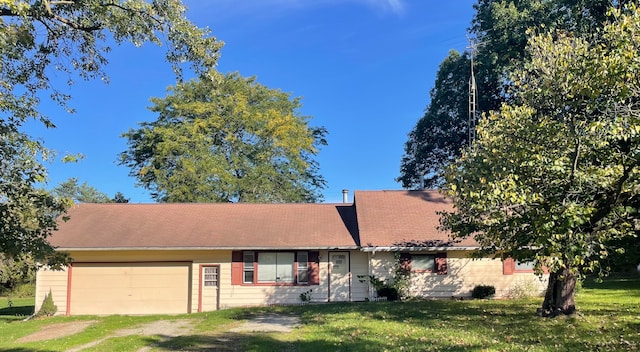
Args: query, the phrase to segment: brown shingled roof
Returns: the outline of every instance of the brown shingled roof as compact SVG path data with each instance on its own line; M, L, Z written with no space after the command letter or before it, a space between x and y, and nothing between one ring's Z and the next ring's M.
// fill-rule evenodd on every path
M135 248L329 248L356 248L357 228L352 205L348 204L194 204L160 204L79 204L69 210L70 221L60 223L59 230L53 233L50 242L61 249Z
M451 200L445 198L437 191L402 191L355 191L354 200L358 220L360 239L363 247L372 246L378 247L411 246L408 244L416 244L428 247L438 247L451 241L448 232L440 231L438 211L453 211ZM474 247L478 245L473 239L467 239L459 243L449 243L450 245L462 247L467 246Z
M451 203L435 191L355 191L354 204L243 204L221 203L213 204L191 203L135 204L78 204L69 210L70 221L60 223L59 230L54 232L50 240L51 244L64 250L95 249L193 248L210 249L304 249L376 247L408 246L415 244L435 247L450 241L448 234L439 230L439 211L452 209ZM468 239L453 246L477 246L475 241Z

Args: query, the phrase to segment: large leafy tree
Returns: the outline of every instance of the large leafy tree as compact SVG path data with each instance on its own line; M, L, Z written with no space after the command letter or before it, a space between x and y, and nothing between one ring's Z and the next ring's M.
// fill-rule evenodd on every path
M65 261L66 256L55 253L46 239L56 227L55 218L66 210L69 203L55 198L47 192L35 186L39 182L43 181L45 171L38 159L46 156L38 143L30 140L22 134L0 123L1 138L0 143L0 206L0 249L8 259L30 254L36 259L49 260L52 265Z
M309 117L299 115L300 100L278 90L268 88L256 82L254 78L244 78L236 73L224 74L212 71L213 80L194 80L180 84L171 89L168 97L152 99L152 111L158 113L157 121L140 124L140 128L129 131L123 135L128 139L128 150L121 154L121 163L131 168L131 175L137 177L141 185L151 190L153 199L166 202L310 202L318 200L325 182L318 172L318 163L312 158L317 154L319 145L325 144L325 129L308 126Z
M108 62L107 57L111 44L130 42L137 46L150 42L167 45L167 59L180 80L185 69L203 77L216 62L221 44L205 30L200 29L185 18L185 9L179 0L129 0L125 1L113 0L55 1L51 0L0 0L0 251L11 257L30 253L38 261L49 258L58 263L65 259L55 255L46 239L56 227L55 217L64 212L69 204L40 189L38 185L46 180L47 173L41 162L52 154L39 141L35 141L22 131L23 124L30 119L38 120L48 127L54 127L54 121L41 112L39 104L42 98L53 101L68 111L73 110L69 104L70 97L65 88L76 79L100 79L108 81L103 69ZM62 87L55 85L52 76L68 78Z
M525 49L527 41L527 30L534 29L539 32L554 33L557 29L569 32L576 36L589 35L601 27L608 17L607 10L612 6L620 7L628 1L598 0L479 0L474 7L476 11L471 24L470 33L477 45L474 60L474 68L477 85L477 110L483 113L499 109L503 102L509 101L510 97L507 93L511 82L509 76L513 70L522 68L530 57ZM441 80L453 74L450 55L441 64L431 96L431 100L424 114L408 137L398 179L405 188L416 188L422 185L421 172L426 176L425 187L437 187L443 182L442 171L447 164L460 155L461 149L467 144L468 116L469 102L468 98L469 64L464 73L462 61L457 71L458 79ZM446 111L450 113L446 125L438 125L440 118L434 116L434 111ZM434 100L434 90L439 98Z
M98 190L86 182L80 183L77 178L71 178L66 181L61 183L52 190L53 194L59 197L70 199L77 203L107 203L114 202L107 194Z
M544 315L568 314L575 310L574 296L576 279L581 275L592 272L605 273L607 260L613 253L625 251L623 245L636 235L640 197L640 45L640 14L634 6L624 11L612 11L614 20L588 39L560 33L555 36L544 34L533 36L527 49L532 62L512 77L512 102L489 114L478 126L479 139L446 171L447 188L455 204L456 212L444 216L444 225L459 237L473 236L487 252L524 261L536 261L538 270L544 265L550 272L548 287L540 313Z
M410 133L408 140L405 144L405 153L401 162L401 176L397 178L405 188L436 187L442 183L441 170L459 155L458 150L464 145L468 138L468 131L466 123L461 123L463 117L468 116L468 86L470 67L470 61L468 56L452 50L446 59L440 64L434 87L430 93L430 102L423 116Z

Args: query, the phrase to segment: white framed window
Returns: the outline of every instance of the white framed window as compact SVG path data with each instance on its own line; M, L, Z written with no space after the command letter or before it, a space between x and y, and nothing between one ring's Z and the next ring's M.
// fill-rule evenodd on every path
M295 252L259 252L257 262L258 268L257 283L269 283L273 282L278 283L294 283L294 276Z
M318 279L317 273L318 271L317 258L317 252L300 251L236 251L232 253L233 260L232 263L232 284L259 284L268 285L272 284L293 285L317 285Z
M243 257L243 283L253 283L255 275L255 264L254 266L255 258L255 252L244 252Z
M309 280L308 275L309 268L308 265L308 252L297 252L297 282L300 284L307 284Z
M435 261L436 257L434 254L421 254L417 255L413 254L411 256L411 270L421 272L436 272L436 265Z
M218 267L210 266L205 266L203 272L203 285L211 287L212 286L218 286Z

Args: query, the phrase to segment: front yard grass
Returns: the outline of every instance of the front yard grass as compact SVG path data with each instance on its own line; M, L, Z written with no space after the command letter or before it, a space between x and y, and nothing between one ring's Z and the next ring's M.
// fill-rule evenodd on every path
M437 300L394 302L368 302L344 304L312 304L304 306L232 309L215 312L175 316L154 316L60 317L23 321L19 316L31 305L32 311L33 300L14 300L13 308L6 308L6 298L0 297L0 351L63 351L108 337L116 331L159 320L191 320L195 326L195 332L187 336L165 339L160 336L130 335L106 339L85 351L117 350L122 351L135 351L146 346L153 346L154 351L192 350L257 351L507 351L631 351L640 349L640 278L607 279L602 285L588 280L577 295L578 315L548 319L535 317L535 310L541 303L541 298L510 300ZM265 312L275 312L300 315L303 325L290 333L233 333L226 331L248 316ZM49 325L80 320L95 320L93 324L80 333L51 340L20 343L18 339Z
M0 322L4 322L16 320L21 320L30 315L33 314L34 308L34 297L24 298L20 298L0 297Z

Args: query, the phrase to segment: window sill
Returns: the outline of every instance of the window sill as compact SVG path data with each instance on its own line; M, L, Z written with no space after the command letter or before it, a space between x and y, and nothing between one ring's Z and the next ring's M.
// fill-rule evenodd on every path
M311 286L310 284L306 283L241 283L240 286L288 286L286 287L295 286L300 286L302 287L307 286Z

